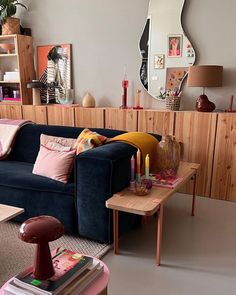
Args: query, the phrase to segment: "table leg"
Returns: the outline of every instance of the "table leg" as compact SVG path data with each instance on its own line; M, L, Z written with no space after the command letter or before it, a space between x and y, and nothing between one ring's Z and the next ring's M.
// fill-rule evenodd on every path
M194 174L193 179L194 183L193 184L193 192L192 207L192 214L190 215L194 216L195 214L195 206L196 192L196 182L197 176L198 175Z
M157 266L160 266L161 247L162 239L162 234L163 218L163 204L161 204L158 211L157 224L157 241L156 258L156 262Z
M118 212L117 210L113 210L113 230L114 246L114 254L118 254L119 250L118 245Z

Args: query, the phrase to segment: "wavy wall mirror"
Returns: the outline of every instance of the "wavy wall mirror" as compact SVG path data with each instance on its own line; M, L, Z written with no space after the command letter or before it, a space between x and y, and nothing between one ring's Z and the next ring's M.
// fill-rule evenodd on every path
M140 48L142 59L142 64L140 70L140 77L143 85L151 96L155 98L161 98L160 94L168 90L171 91L180 91L182 83L187 74L188 67L194 64L196 57L195 51L183 30L181 21L182 13L184 8L185 0L150 0L147 21L140 42Z

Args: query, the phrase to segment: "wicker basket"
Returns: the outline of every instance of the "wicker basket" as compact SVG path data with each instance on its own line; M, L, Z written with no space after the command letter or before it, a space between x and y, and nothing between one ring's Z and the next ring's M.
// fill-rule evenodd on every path
M181 97L173 96L168 96L165 98L166 102L166 109L172 110L174 111L178 111L180 109L180 105Z
M20 34L20 19L11 17L8 17L6 21L2 26L2 35L9 35L16 34Z

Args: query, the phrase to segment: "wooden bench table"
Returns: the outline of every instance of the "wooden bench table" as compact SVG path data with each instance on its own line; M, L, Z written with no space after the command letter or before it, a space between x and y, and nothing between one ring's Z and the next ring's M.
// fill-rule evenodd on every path
M120 192L115 194L109 199L106 202L106 207L113 210L113 220L114 242L114 253L118 255L118 212L121 211L140 215L145 216L151 216L157 212L157 243L156 258L156 262L158 266L160 265L161 245L162 235L163 213L163 208L165 203L167 199L180 189L183 185L191 179L193 179L194 184L193 187L192 212L192 216L194 216L195 206L196 182L197 174L200 164L184 162L181 162L178 171L178 177L182 178L182 181L178 183L174 189L159 187L153 187L148 195L144 196L137 196L131 191L127 188Z

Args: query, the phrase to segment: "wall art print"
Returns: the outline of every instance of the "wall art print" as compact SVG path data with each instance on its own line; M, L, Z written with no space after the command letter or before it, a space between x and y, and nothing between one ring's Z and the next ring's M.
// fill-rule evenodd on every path
M71 89L72 87L71 62L72 44L63 44L61 45L41 45L37 47L37 71L39 79L44 85L43 89L41 89L41 101L45 103L54 103L59 101L58 97L61 95L65 95L67 89Z
M188 73L188 67L181 67L177 68L167 68L166 77L166 91L175 91L181 89L181 86L184 80Z
M181 57L182 55L182 41L183 37L180 33L180 35L168 35L168 44L167 51L168 49L167 56L170 57Z
M163 54L156 54L158 55L154 55L154 68L157 69L164 69L165 65L165 55Z

